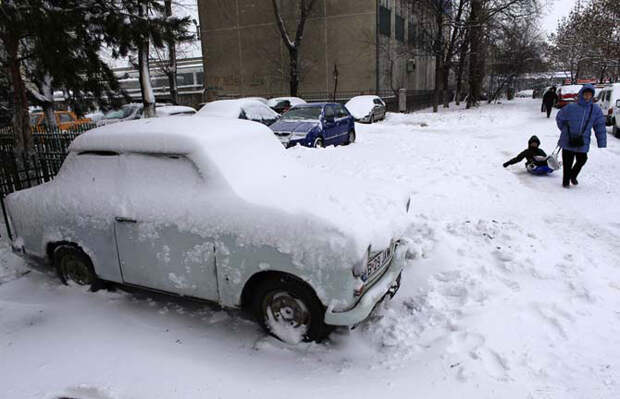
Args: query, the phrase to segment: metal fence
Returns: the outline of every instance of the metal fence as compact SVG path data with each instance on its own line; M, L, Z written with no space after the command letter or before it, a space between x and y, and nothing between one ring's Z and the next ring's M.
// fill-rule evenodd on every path
M18 153L16 149L16 135L12 128L5 128L0 131L0 196L2 197L12 192L37 185L53 179L58 172L67 154L69 145L80 134L94 127L91 123L74 127L69 130L51 129L40 129L32 135L33 139L33 147L31 151Z

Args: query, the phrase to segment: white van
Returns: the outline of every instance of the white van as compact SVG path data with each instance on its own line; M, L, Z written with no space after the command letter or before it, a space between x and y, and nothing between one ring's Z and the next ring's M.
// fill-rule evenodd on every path
M614 135L619 136L617 123L620 119L618 116L620 112L620 83L616 83L605 87L597 94L597 102L606 116L606 126L616 126L614 129Z

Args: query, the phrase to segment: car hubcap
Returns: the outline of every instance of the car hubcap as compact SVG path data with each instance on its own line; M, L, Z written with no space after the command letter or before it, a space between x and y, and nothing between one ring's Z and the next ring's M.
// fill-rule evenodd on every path
M67 281L72 281L79 285L89 285L93 283L93 277L87 265L80 259L73 255L64 255L61 261L61 268L63 275Z
M318 148L322 148L323 146L322 140L321 139L317 139L315 142L314 146Z
M271 333L283 341L291 343L297 343L304 339L310 323L310 313L303 302L284 291L274 291L265 297L263 304L263 313L265 318L265 322Z
M351 143L355 141L355 134L354 132L350 132L349 137L349 142Z

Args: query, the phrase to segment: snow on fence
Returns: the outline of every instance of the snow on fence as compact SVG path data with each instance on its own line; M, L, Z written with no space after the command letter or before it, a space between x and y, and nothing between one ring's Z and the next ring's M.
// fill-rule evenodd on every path
M18 190L35 186L54 178L66 156L68 148L75 137L96 126L92 124L86 124L73 127L69 130L51 129L39 129L33 135L33 150L23 153L15 152L15 145L16 141L14 131L10 128L0 130L0 198L4 196Z

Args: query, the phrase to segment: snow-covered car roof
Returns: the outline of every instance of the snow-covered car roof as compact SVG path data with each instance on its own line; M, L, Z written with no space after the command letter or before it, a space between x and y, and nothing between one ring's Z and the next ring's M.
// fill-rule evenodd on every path
M260 97L242 97L244 98L239 98L239 100L251 100L258 101L266 105L268 104L268 100L266 98Z
M237 119L243 111L248 119L257 120L270 120L277 119L279 115L265 104L259 101L251 99L236 99L232 100L219 100L207 103L198 111L196 115L202 117L217 117L233 119Z
M267 105L271 107L275 107L279 102L284 101L289 101L291 106L291 107L302 104L306 104L306 101L298 97L275 97L277 98L273 98L269 99Z
M375 99L379 99L383 102L378 96L374 95L361 95L352 98L345 104L345 108L357 119L363 118L369 115L375 105L374 102Z
M191 115L196 113L196 110L194 108L186 106L162 106L156 108L157 117L162 117L180 115Z
M99 151L183 154L193 161L213 189L233 193L247 203L279 210L290 216L305 217L317 223L322 223L342 233L354 245L351 249L356 256L361 256L370 243L373 248L388 248L391 239L400 237L407 223L405 207L407 194L397 187L381 185L381 189L368 189L368 182L352 178L345 179L309 170L288 153L267 126L246 120L187 116L172 118L152 118L119 123L90 130L77 137L70 146L70 152ZM359 201L367 196L369 202Z
M581 89L584 85L563 85L558 88L558 90L561 90L562 94L578 94Z

